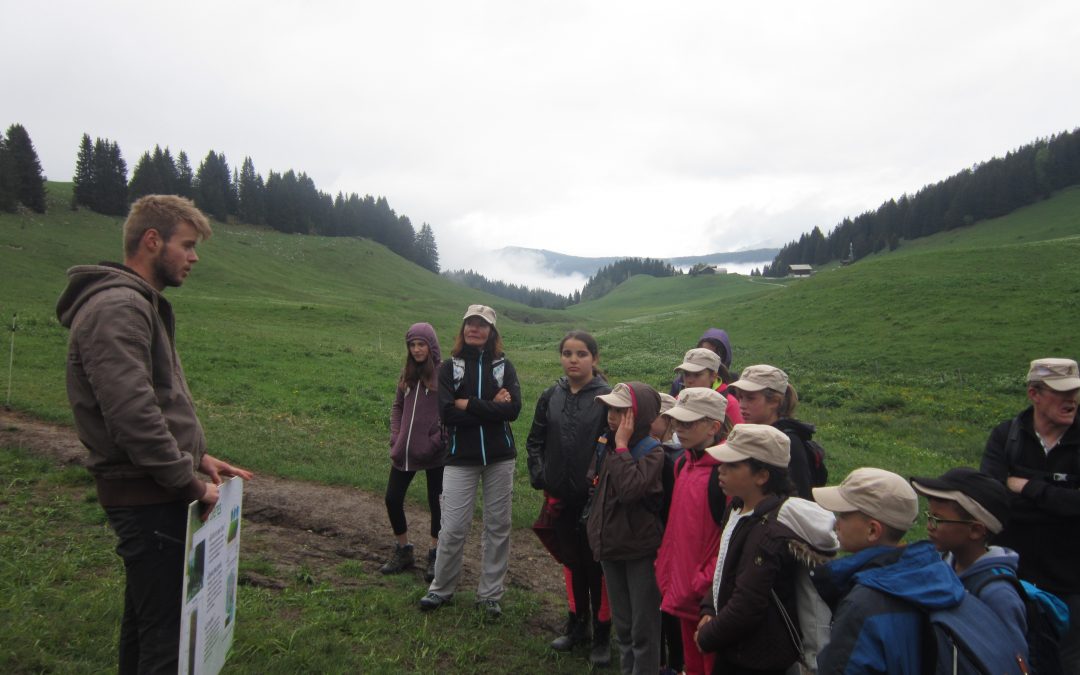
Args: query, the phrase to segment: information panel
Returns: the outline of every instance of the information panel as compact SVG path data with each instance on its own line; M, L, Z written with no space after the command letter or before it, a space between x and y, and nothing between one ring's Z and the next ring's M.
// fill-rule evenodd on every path
M232 644L236 621L236 602L243 486L242 478L235 477L219 485L220 494L218 502L204 523L201 518L199 501L189 505L188 524L185 546L185 568L178 673L216 675L222 668Z

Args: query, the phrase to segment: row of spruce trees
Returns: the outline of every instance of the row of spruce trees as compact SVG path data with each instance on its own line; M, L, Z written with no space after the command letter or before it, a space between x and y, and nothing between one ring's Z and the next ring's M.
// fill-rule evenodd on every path
M1001 158L995 158L962 171L933 185L927 185L913 195L904 194L854 218L844 218L827 236L817 227L783 247L771 264L764 267L760 274L775 277L785 276L791 264L821 265L834 260L857 260L869 254L897 248L901 239L909 240L969 225L982 220L998 217L1047 197L1055 191L1080 182L1080 128L1027 144Z
M174 157L169 149L158 146L140 156L128 181L126 164L117 142L84 134L79 147L74 178L73 206L83 206L104 214L123 215L132 201L148 194L176 194L192 199L200 209L224 223L230 216L247 223L267 226L282 232L331 236L365 237L383 244L399 255L437 273L439 269L438 249L431 226L425 223L416 231L408 217L396 214L385 198L338 193L335 198L319 190L307 173L290 170L280 173L271 170L265 179L257 172L250 157L245 158L239 170L230 167L224 154L211 150L194 171L186 153L182 150Z
M129 180L127 166L117 142L83 135L77 155L73 186L72 209L81 206L106 215L124 216L133 200L148 194L176 194L192 199L200 209L224 223L230 216L248 223L267 226L283 232L369 238L387 246L392 251L438 274L439 256L433 230L425 222L417 232L408 217L396 214L384 197L337 194L336 199L318 190L309 176L289 170L282 174L271 171L265 181L255 170L251 157L245 158L240 172L230 168L224 155L211 150L195 171L183 150L174 158L169 149L157 147L141 156ZM16 122L0 138L0 211L15 212L20 206L42 214L46 209L46 178L27 129Z

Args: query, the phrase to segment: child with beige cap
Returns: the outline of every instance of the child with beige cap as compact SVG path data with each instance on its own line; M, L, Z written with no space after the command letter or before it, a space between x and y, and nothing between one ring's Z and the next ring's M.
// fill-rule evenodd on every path
M811 489L814 485L810 469L811 456L807 446L816 428L812 425L795 419L794 415L798 402L798 396L785 371L770 365L761 364L746 367L738 380L729 385L739 402L740 410L745 422L774 426L788 436L791 447L791 463L789 467L789 474L799 496L811 500ZM823 478L817 485L825 485Z
M704 347L697 347L686 352L682 363L675 367L675 371L682 382L682 388L704 387L716 390L726 398L725 418L733 424L738 424L744 422L736 398L727 390L728 386L719 376L720 370L724 367L720 355L711 349Z
M717 480L730 501L725 515L712 585L703 599L695 641L702 651L715 653L714 673L783 673L803 656L795 597L800 559L814 558L816 563L825 561L821 554L835 551L834 516L812 502L791 496L787 470L791 450L787 435L768 425L740 424L731 429L725 444L709 448L705 451L720 464Z
M720 506L715 512L710 510L709 491L720 492L717 476L719 462L704 450L718 437L724 440L731 426L725 419L726 398L711 388L683 388L674 406L662 413L678 431L685 452L674 464L674 484L667 524L656 562L657 581L662 597L661 610L678 619L682 645L683 671L688 675L710 673L713 666L713 654L701 654L693 640L701 599L708 591L713 577L719 545L724 502L722 496L714 502Z
M640 382L618 383L609 393L595 398L606 407L609 431L598 444L594 470L595 486L587 510L586 527L590 547L603 569L622 672L656 674L660 664L660 595L656 584L654 564L663 531L661 512L663 497L662 477L665 455L658 441L648 434L660 407L660 396L652 387Z
M836 513L836 530L841 548L852 554L831 562L814 575L820 595L833 609L832 639L818 657L818 673L922 673L923 664L921 647L928 611L957 607L965 595L964 586L928 540L905 546L900 542L918 516L918 497L907 480L891 472L875 468L860 468L849 474L839 486L813 488L816 503Z

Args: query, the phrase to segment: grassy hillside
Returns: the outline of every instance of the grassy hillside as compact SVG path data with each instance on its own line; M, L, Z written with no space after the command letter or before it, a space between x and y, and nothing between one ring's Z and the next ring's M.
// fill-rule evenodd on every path
M1074 188L1003 218L904 244L895 252L869 257L852 266L827 268L808 280L783 280L778 285L758 286L756 295L744 289L755 284L745 277L634 279L607 298L569 310L586 316L594 306L604 319L620 321L628 340L641 346L640 365L668 358L673 344L690 345L707 325L724 326L733 337L736 369L755 363L771 363L787 369L802 398L801 417L818 423L837 478L854 466L874 463L903 472L933 472L958 463L977 464L990 425L1024 406L1022 381L1030 359L1049 355L1078 356L1074 336L1079 326L1080 279L1075 275L1075 261L1080 250L1080 189ZM658 379L658 365L649 370Z
M603 366L613 381L639 379L665 390L682 355L708 326L726 327L734 342L735 369L768 362L787 369L801 396L800 417L817 424L835 483L857 465L876 465L908 475L934 475L957 464L977 464L988 429L1024 406L1023 379L1029 359L1051 355L1076 357L1080 281L1074 271L1080 247L1080 189L1073 189L1002 219L904 244L900 249L802 280L761 281L735 276L632 279L604 298L559 312L529 309L456 285L398 258L372 242L286 235L235 224L217 224L214 237L199 248L202 259L183 288L168 291L179 317L178 343L213 451L258 471L382 491L386 483L388 418L407 325L422 319L435 324L447 353L466 304L483 301L498 308L506 346L522 377L525 406L514 432L523 444L538 394L560 374L555 345L567 328L586 328L600 338ZM528 622L541 601L512 588L504 621L495 628L414 611L419 588L411 579L366 579L370 571L349 560L341 564L362 581L363 593L344 592L302 574L285 590L244 587L240 595L241 631L230 667L237 672L483 670L496 658L505 669L573 672L581 667L577 657L556 658ZM93 493L84 471L59 471L14 451L0 450L5 482L3 530L12 534L15 561L0 572L0 588L12 602L0 608L0 624L23 627L0 657L7 671L95 671L113 668L112 637L100 638L118 625L120 572L100 510L79 496ZM52 311L69 265L119 258L119 219L67 209L71 185L50 183L51 210L46 216L0 214L0 323L18 313L14 375L9 381L6 358L0 366L0 396L11 386L13 407L53 420L69 421L63 371L66 336ZM540 497L528 486L522 452L515 484L514 521L520 528L534 519ZM3 331L2 354L12 333Z
M1070 337L1075 333L1080 281L1072 271L1080 243L1080 189L1072 189L1001 219L905 244L897 252L869 257L852 266L828 268L809 280L759 281L740 276L654 278L637 276L604 298L559 312L531 309L447 282L368 241L287 235L237 224L217 224L214 237L199 248L203 258L183 288L169 290L180 317L178 342L215 451L266 472L382 490L388 417L394 381L402 361L401 336L413 320L434 323L448 352L463 308L472 301L497 306L507 349L522 376L525 406L515 434L523 441L538 393L560 374L554 345L567 328L593 330L602 344L602 364L613 380L640 379L665 388L681 355L707 326L725 326L735 343L735 368L764 361L787 369L803 398L802 417L818 423L837 475L858 464L896 462L896 469L934 471L958 461L975 462L989 424L1024 404L1019 382L1031 357L1075 354ZM66 333L52 316L68 265L118 258L120 219L67 209L71 185L51 183L48 215L0 215L0 319L19 312L12 405L50 419L68 420L62 368ZM536 497L520 471L514 519L520 526L532 519Z

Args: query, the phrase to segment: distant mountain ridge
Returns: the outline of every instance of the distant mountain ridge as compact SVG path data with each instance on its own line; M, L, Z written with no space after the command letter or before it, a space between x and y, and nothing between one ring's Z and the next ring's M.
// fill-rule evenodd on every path
M591 276L602 267L631 256L582 257L564 254L544 249L509 246L494 251L498 255L512 256L519 255L540 256L543 267L558 275L580 274L587 277ZM741 251L719 252L704 255L667 258L657 258L678 267L688 267L700 263L708 263L713 264L767 262L773 260L781 249L775 248L762 248Z

